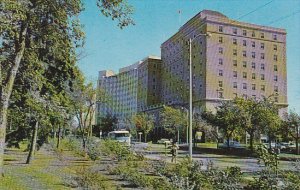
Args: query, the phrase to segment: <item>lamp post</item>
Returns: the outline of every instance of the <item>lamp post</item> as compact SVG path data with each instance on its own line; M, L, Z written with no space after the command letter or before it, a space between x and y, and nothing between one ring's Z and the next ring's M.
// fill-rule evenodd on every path
M187 117L186 118L187 122L186 129L186 144L188 144L188 141L189 137L188 139L189 133L189 127L188 122L189 124L188 120L189 116L189 110L187 108L183 107L181 108L186 111Z
M189 80L190 78L189 83L189 157L191 161L192 159L192 121L193 115L192 98L192 92L193 88L192 77L192 43L197 37L201 36L205 36L210 37L211 35L210 33L202 34L203 33L199 34L193 38L190 38L189 41L189 65L190 67Z

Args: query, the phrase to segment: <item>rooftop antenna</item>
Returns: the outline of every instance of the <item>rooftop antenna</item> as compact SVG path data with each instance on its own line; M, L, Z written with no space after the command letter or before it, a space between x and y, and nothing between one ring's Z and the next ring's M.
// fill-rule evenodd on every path
M179 21L178 19L179 23L179 29L181 26L181 20L182 10L179 9L178 11L179 17Z

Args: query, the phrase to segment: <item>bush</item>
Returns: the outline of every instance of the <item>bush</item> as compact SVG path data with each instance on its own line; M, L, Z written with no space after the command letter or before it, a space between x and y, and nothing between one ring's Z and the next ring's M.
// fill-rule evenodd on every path
M76 171L77 177L76 176L76 181L77 181L79 186L84 188L87 189L110 189L111 185L108 182L106 177L96 171L92 170L92 168L86 167L82 167Z

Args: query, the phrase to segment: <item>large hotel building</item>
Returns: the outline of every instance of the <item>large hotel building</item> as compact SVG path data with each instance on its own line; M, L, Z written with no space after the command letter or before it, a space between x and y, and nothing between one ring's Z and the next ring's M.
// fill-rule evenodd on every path
M134 89L136 100L135 109L128 109L132 112L160 110L161 105L188 106L189 90L189 72L190 67L189 62L190 52L192 57L193 105L194 112L200 112L205 109L214 111L220 101L229 100L239 97L259 99L263 97L271 97L275 103L279 106L279 114L282 115L286 110L288 105L287 100L286 46L286 31L283 29L246 23L232 20L217 11L203 10L182 26L177 33L176 33L161 45L161 61L157 57L154 63L144 60L137 65L136 75ZM121 94L115 93L110 96L121 96ZM124 109L121 114L126 114L128 110ZM192 42L190 50L189 45L190 38ZM102 83L108 85L101 79ZM109 92L114 92L111 88ZM114 109L114 107L108 109Z

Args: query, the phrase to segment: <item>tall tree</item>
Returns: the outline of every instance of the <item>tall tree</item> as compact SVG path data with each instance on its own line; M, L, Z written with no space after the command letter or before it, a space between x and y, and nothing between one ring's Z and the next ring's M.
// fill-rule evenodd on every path
M289 113L286 113L282 127L283 131L287 132L295 141L296 145L296 154L299 154L299 150L300 134L300 115L298 114L294 111L290 111Z
M57 69L64 73L69 64L66 64L61 68L59 59L66 63L72 63L72 58L75 54L75 48L81 45L83 33L78 19L78 15L82 9L82 2L79 0L68 1L70 0L53 1L47 0L42 1L32 0L2 0L0 4L0 39L1 43L0 50L0 59L1 63L0 68L0 104L1 108L0 113L0 174L3 174L3 159L6 131L8 109L11 96L17 73L22 65L28 63L23 61L24 55L28 55L28 59L32 55L30 61L40 60L49 70L53 69ZM97 2L100 9L103 14L121 22L120 27L126 26L132 23L129 16L133 11L121 0L116 1L106 0L98 0ZM47 56L43 51L48 51Z
M147 142L147 136L152 129L154 128L154 122L155 124L154 116L146 113L140 113L136 115L134 115L132 119L138 129L139 130L143 131L144 135L144 141Z
M180 129L184 129L187 124L187 119L186 114L179 109L173 108L169 106L164 106L161 116L161 125L164 126L165 130L170 133L173 137L175 139L178 141L179 141L179 137L176 138L176 134L178 134L180 130ZM181 130L184 132L187 130Z
M217 127L223 132L225 139L227 139L227 145L228 149L230 145L230 138L232 138L239 128L239 126L237 123L237 115L239 114L236 105L231 101L223 101L217 108L216 114L212 114L211 112L207 112L202 115L205 120L212 125L216 126Z

